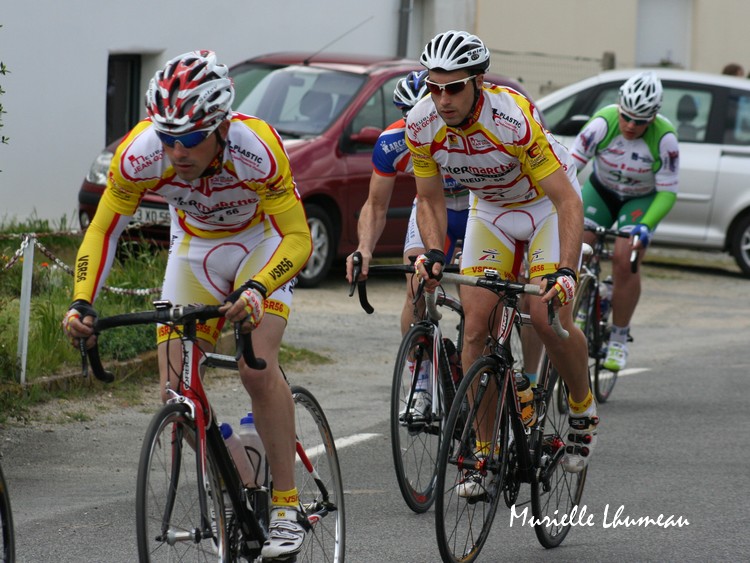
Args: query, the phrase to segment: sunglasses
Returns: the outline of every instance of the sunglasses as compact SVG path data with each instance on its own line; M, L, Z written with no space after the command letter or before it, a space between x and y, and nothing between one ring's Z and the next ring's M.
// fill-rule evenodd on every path
M443 84L436 83L429 80L426 80L425 82L431 94L439 95L444 91L450 95L455 95L463 91L468 83L478 75L473 75L466 78Z
M161 142L169 148L173 148L178 141L185 149L192 149L208 138L218 127L215 127L209 130L204 130L194 131L186 134L175 136L158 131L156 132Z
M621 111L620 110L619 116L627 123L632 123L636 126L640 126L647 125L651 120L650 118L644 119L637 119L630 116Z

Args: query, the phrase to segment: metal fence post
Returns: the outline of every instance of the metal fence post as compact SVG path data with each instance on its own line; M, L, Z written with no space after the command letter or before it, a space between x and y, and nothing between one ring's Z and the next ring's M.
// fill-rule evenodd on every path
M31 293L33 272L34 254L34 250L36 243L36 239L34 235L26 236L23 254L22 282L19 309L19 328L17 354L17 368L19 371L19 382L25 385L26 377L26 366L28 346L28 337L31 303Z

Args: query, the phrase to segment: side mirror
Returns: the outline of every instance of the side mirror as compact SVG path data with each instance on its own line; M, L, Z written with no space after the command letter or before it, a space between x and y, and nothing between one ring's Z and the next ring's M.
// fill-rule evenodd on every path
M359 132L351 134L349 138L352 143L374 146L378 138L382 132L382 129L371 126L364 126Z
M558 124L552 131L553 134L563 136L576 136L591 117L587 115L574 115Z

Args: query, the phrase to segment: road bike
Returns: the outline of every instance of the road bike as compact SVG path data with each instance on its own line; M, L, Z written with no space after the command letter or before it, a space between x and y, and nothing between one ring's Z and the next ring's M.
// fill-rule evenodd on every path
M261 561L260 552L267 535L271 486L267 481L259 488L245 488L219 429L218 414L210 403L202 382L201 366L237 370L240 356L251 368L263 369L266 363L254 355L250 334L242 335L239 323L234 328L237 356L201 352L196 340L197 323L224 316L215 305L172 306L168 301L157 301L153 310L118 315L96 319L94 334L116 327L159 323L178 333L183 352L183 364L177 388L167 387L169 399L151 421L142 446L136 489L136 529L140 562L183 561ZM345 550L345 518L343 488L338 457L329 425L320 404L308 390L292 384L297 432L295 475L306 534L301 553L289 560L343 562ZM114 376L103 368L96 346L85 352L95 376L104 381L112 381Z
M458 386L463 376L461 361L464 326L463 309L458 299L447 293L443 287L432 293L424 293L425 307L416 306L423 293L421 281L414 297L414 321L403 337L395 360L391 393L390 420L391 445L395 471L400 491L408 507L416 513L426 512L434 503L437 474L437 456L443 436L443 429ZM369 275L416 275L412 264L393 265L374 265L369 268ZM420 373L427 374L427 389L431 399L428 412L418 412L413 408L415 395L421 390L418 382ZM357 283L360 305L370 315L374 310L367 299L365 279ZM522 358L520 328L513 333L512 344L519 362ZM455 323L455 331L447 336L441 321ZM354 280L358 278L360 259L354 254ZM457 264L447 265L445 271L454 272L458 270ZM350 289L350 297L354 290L354 283Z
M525 425L522 419L516 380L517 371L509 342L515 326L520 322L519 300L523 294L541 295L540 286L501 280L495 271L486 270L484 276L478 277L444 273L442 281L482 287L497 294L499 321L497 331L490 340L488 353L478 358L465 374L458 388L443 432L455 439L443 441L439 452L435 508L437 541L442 560L448 562L470 562L477 558L488 537L495 514L502 498L506 506L528 516L528 505L519 510L519 494L522 483L530 484L530 506L537 538L545 548L555 547L563 541L570 529L570 523L561 518L580 503L588 468L576 474L564 471L562 464L565 447L564 437L568 426L567 414L555 408L554 389L559 375L545 353L542 358L537 384L533 389L534 420ZM555 331L562 337L568 336L550 307L550 321Z
M594 246L584 244L584 259L580 275L573 307L574 318L586 337L588 346L590 384L598 402L603 403L609 399L617 380L618 372L605 369L602 364L606 357L611 327L611 299L612 281L610 276L602 280L602 262L611 259L612 253L607 243L614 238L630 238L630 233L599 227L586 226L584 230L595 233ZM567 395L561 381L559 388L558 404L562 408L567 408ZM636 272L638 267L638 252L633 250L630 257L631 271ZM606 291L604 298L602 291Z
M421 283L415 294L415 319L401 341L394 366L390 407L390 429L393 460L399 489L408 507L416 513L426 512L433 503L437 468L436 459L442 437L442 429L455 393L455 388L462 376L460 357L463 343L463 310L457 299L443 291L426 294L427 309L417 306L423 292ZM414 266L407 264L393 265L374 265L369 268L369 275L415 275ZM444 334L440 322L444 310L457 324L453 337ZM370 314L374 311L367 298L365 280L358 284L360 305ZM424 411L415 407L415 395L424 391L431 401ZM358 257L354 255L355 279L359 278ZM417 385L420 373L428 382ZM350 296L355 288L352 284Z
M10 499L9 493L2 469L0 466L0 562L5 563L11 563L15 561L15 543L14 530Z

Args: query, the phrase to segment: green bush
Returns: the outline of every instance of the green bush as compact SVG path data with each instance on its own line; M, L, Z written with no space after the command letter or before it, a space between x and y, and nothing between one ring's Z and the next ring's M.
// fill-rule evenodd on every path
M26 375L28 383L41 377L81 370L81 360L79 352L71 346L62 331L60 323L71 302L73 283L72 275L39 250L35 248L32 284ZM18 371L17 358L19 306L22 280L23 260L19 259L11 268L5 268L20 246L20 238L5 238L0 241L0 319L7 328L0 336L0 382L14 382ZM106 284L112 288L135 289L160 287L166 260L166 251L143 244L124 243ZM102 361L128 359L155 348L155 328L150 326L123 328L109 332L101 341ZM77 235L50 235L49 223L31 219L29 223L5 225L0 229L3 233L36 233L41 244L72 270L76 252L81 240ZM158 295L127 295L103 290L97 298L96 309L103 316L129 311L149 308Z

